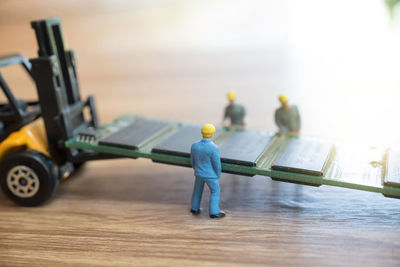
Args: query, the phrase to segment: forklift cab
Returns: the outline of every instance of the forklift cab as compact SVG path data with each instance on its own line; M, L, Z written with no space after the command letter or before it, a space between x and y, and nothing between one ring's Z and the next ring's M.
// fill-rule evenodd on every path
M25 101L14 97L12 90L0 73L0 86L5 95L6 103L0 103L0 185L4 193L17 204L25 206L37 206L49 199L55 190L61 178L66 178L78 167L88 160L112 158L117 156L65 147L65 141L75 137L82 131L97 131L98 121L93 97L89 96L86 101L81 100L77 76L74 52L65 48L60 19L55 17L44 20L32 21L31 25L35 32L38 45L38 57L29 60L19 55L0 57L0 68L17 64L21 64L36 86L38 101ZM90 116L85 116L85 109L89 110Z
M11 56L0 57L0 86L5 98L5 102L0 103L0 142L7 138L10 134L33 121L40 116L40 109L38 101L26 101L22 99L15 98L15 97L1 73L2 68L16 64L20 64L26 72L29 77L32 78L31 73L31 64L27 59L20 55L9 55Z

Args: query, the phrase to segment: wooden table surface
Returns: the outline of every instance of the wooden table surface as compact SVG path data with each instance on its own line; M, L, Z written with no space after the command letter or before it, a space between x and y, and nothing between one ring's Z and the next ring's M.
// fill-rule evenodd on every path
M0 266L127 266L131 265L194 266L278 265L285 266L400 266L400 200L386 198L378 194L324 186L317 188L272 181L267 177L256 176L251 178L223 173L220 180L222 189L221 206L228 216L221 220L209 220L207 212L209 192L205 190L202 215L193 217L188 211L194 179L192 169L152 163L148 160L120 159L87 163L84 168L59 186L52 201L41 207L29 208L17 207L0 193ZM28 21L56 15L61 17L68 46L77 52L82 95L95 94L102 123L107 122L124 113L135 113L153 117L200 123L210 122L218 124L221 119L226 90L233 89L238 92L238 99L248 107L248 128L274 131L273 112L277 105L276 96L283 90L299 104L303 117L303 132L322 135L332 126L315 116L316 101L307 102L297 84L290 49L282 44L286 37L278 31L285 18L285 6L281 7L278 1L265 1L264 12L257 12L258 1L251 1L251 13L246 3L239 1L222 1L218 4L211 1L115 1L20 1L2 0L0 4L0 54L20 52L28 57L34 57L37 49L33 33ZM268 17L273 26L263 28L270 39L263 40L263 45L254 45L248 41L253 24L238 23L232 28L216 18L221 10L230 14L220 15L230 21L232 12L241 22L253 19L242 14L256 14L258 19ZM34 89L28 89L17 79L14 87L22 96L31 95ZM229 44L238 37L242 44ZM244 34L243 39L234 34Z

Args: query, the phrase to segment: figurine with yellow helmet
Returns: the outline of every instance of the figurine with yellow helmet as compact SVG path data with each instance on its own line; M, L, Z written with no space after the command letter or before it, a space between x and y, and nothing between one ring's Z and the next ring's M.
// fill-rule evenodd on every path
M236 103L235 101L236 99L236 92L230 90L227 94L227 99L228 97L229 104L225 109L223 121L223 125L228 118L230 121L230 125L234 127L244 127L245 123L244 119L246 115L246 112L244 106Z
M299 112L297 106L289 104L287 96L282 94L278 98L282 106L275 111L275 121L279 129L279 132L287 134L298 135L300 132L301 124L301 120Z
M210 191L209 210L209 214L210 218L221 218L225 216L224 212L220 210L219 206L220 198L220 188L218 180L221 174L221 165L220 154L218 146L211 140L216 130L212 124L206 124L201 128L201 132L203 139L192 144L191 149L191 163L194 170L195 181L191 204L191 212L194 216L200 214L200 205L204 186L206 183Z

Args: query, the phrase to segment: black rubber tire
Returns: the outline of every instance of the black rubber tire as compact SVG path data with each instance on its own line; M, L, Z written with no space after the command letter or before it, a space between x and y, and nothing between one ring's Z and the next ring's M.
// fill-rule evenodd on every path
M77 172L81 170L83 167L84 169L85 162L81 162L83 163L75 163L73 164L74 166L75 171Z
M1 164L0 169L0 184L3 191L9 198L17 204L23 206L37 206L43 204L51 197L58 185L59 181L59 177L58 170L53 161L38 151L30 150L24 151L16 152L6 157ZM16 166L20 166L20 165L28 167L35 173L39 181L39 187L37 192L32 197L21 197L16 195L8 188L7 181L7 176L10 170Z

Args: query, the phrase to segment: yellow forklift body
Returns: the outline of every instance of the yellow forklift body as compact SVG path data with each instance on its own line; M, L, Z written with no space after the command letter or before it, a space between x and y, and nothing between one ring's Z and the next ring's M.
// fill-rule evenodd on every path
M42 153L48 157L50 157L44 123L42 118L40 118L23 127L19 130L9 135L5 140L0 143L0 162L11 152L13 152L17 148L21 148L30 149L38 151Z

